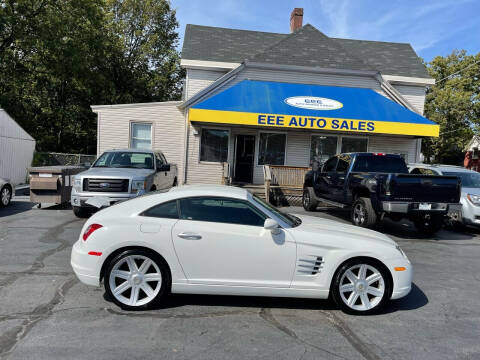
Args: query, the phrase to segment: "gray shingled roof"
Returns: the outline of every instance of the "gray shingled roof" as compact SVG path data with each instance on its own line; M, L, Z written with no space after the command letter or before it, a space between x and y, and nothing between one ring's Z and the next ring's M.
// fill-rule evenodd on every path
M252 61L264 63L317 67L324 68L360 70L375 70L375 69L355 56L335 41L325 35L312 26L308 24L269 47L251 57Z
M328 37L312 26L308 24L292 34L284 34L252 31L194 25L189 24L186 28L182 52L182 59L228 62L242 62L247 59L258 62L277 64L320 67L325 68L337 68L353 70L375 70L387 75L393 75L426 78L430 77L420 59L409 44L332 38Z

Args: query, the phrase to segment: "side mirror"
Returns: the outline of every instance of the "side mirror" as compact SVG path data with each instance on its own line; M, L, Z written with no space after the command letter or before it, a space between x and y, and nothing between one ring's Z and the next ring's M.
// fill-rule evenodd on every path
M279 234L281 232L279 224L274 220L270 218L267 218L265 221L264 225L264 229L267 230L271 231L272 234L275 235Z
M170 171L170 164L164 164L160 166L157 169L158 172L169 171Z

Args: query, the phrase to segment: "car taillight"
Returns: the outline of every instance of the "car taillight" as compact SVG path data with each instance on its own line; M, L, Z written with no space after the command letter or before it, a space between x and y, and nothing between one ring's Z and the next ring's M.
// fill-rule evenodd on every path
M91 234L98 229L102 228L103 226L99 224L94 224L96 223L89 225L85 231L83 235L83 240L86 241Z
M384 156L387 154L383 153L374 153L374 155L379 156Z

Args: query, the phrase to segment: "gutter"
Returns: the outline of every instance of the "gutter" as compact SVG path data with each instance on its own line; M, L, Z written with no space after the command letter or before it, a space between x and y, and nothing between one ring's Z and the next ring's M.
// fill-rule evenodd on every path
M423 116L410 102L403 97L401 93L392 86L389 82L384 79L380 73L375 74L375 78L380 84L382 90L384 91L393 99L398 103L402 105L408 109L418 114Z

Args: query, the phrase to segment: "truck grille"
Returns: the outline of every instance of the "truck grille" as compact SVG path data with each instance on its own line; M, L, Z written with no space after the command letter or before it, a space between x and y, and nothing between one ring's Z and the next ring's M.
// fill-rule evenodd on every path
M91 178L87 178L83 180L83 187L84 191L95 192L128 192L129 179L105 179Z

